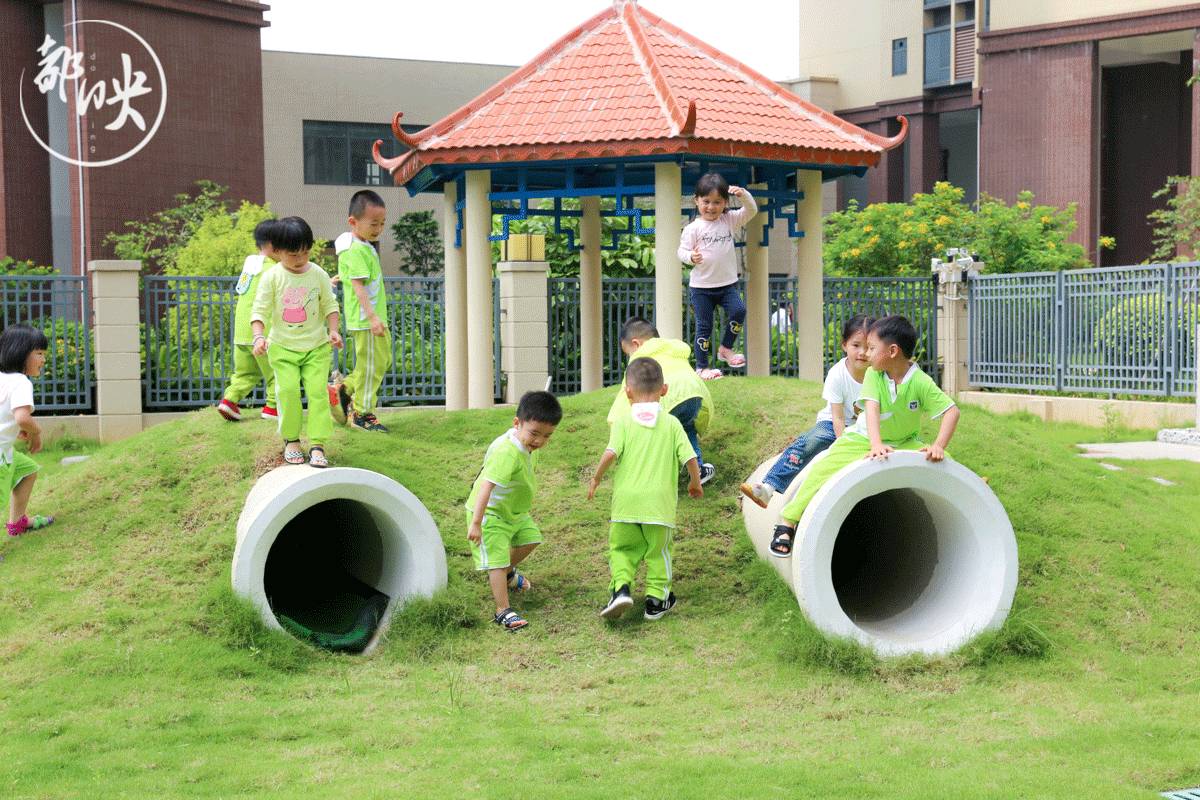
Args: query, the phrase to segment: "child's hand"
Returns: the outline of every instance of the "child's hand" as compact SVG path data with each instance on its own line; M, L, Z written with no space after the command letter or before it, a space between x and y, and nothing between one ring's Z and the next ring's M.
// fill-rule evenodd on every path
M587 496L588 500L592 500L599 485L599 480L594 476L590 481Z
M729 194L730 194L736 197L740 197L745 193L745 189L739 186L729 185Z
M472 542L478 545L481 541L482 535L482 531L481 524L479 523L472 522L469 527L467 538Z
M32 433L27 436L29 454L35 454L41 451L42 447L41 437L40 433Z
M338 331L329 331L329 340L332 346L336 349L342 349L344 344L343 339Z
M386 327L382 321L376 316L371 323L370 330L373 335L378 337L382 337L386 335L387 331Z
M691 498L699 498L703 496L703 490L702 486L698 480L689 480L688 493Z
M264 355L267 351L267 339L259 337L254 340L252 351L253 355L258 356Z
M693 249L690 258L691 263L695 265L700 265L703 261L703 257L699 249Z
M944 449L935 443L922 448L920 452L925 452L927 461L936 462L944 461L945 455Z
M869 453L866 457L871 460L887 460L888 455L896 450L892 447L885 444L881 444L877 445L873 445Z

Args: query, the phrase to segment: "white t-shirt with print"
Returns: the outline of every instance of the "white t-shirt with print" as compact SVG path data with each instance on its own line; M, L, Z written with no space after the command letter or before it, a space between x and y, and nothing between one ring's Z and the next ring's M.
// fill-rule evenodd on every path
M5 464L12 464L14 445L20 430L19 426L14 416L14 409L26 406L33 410L33 384L25 373L0 373L0 456Z
M817 421L832 421L832 403L842 403L845 424L848 429L853 424L862 409L857 404L863 387L861 383L855 381L847 365L845 357L831 368L825 380L822 396L828 403L817 415Z

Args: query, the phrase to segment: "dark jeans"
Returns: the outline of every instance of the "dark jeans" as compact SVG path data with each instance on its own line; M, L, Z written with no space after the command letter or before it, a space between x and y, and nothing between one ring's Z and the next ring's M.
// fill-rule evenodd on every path
M669 411L682 425L696 455L698 462L698 466L704 464L695 423L702 406L702 400L699 396L682 402Z
M815 456L831 446L835 440L832 421L818 421L813 428L802 434L782 453L763 480L779 492L783 492L793 480Z
M726 323L721 340L721 346L731 349L742 329L747 311L736 282L723 287L703 288L689 287L690 298L696 318L696 335L694 346L697 369L708 368L715 307L719 306L725 311Z

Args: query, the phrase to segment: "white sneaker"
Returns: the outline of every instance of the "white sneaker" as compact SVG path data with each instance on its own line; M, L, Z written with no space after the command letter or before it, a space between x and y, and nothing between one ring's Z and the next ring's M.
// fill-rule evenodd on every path
M716 469L714 465L710 463L703 463L700 467L700 484L705 485L715 477Z
M774 488L764 483L744 483L740 485L741 493L763 508L767 508L775 492Z

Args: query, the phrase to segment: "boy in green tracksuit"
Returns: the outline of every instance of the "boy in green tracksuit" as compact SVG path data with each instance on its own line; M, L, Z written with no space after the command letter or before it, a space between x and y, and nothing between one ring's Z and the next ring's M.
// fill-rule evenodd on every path
M714 477L716 469L713 464L704 462L698 435L706 431L713 413L713 405L707 385L696 373L691 364L692 347L683 341L659 338L658 330L648 321L634 316L625 322L620 332L620 346L630 360L646 357L654 359L661 366L668 391L662 402L663 407L680 421L695 453L699 466L702 484L706 484ZM629 402L624 392L618 392L608 416L609 425L628 412Z
M258 254L247 256L235 288L238 298L236 303L233 335L234 353L234 372L217 410L228 421L241 421L242 415L238 403L256 387L261 379L265 384L265 405L261 413L262 418L277 419L278 415L275 407L274 374L266 356L255 356L252 351L254 342L250 317L261 275L276 263L271 259L270 231L276 220L263 220L255 227L253 235Z
M345 324L355 352L354 367L341 386L339 395L348 423L360 430L386 433L387 429L374 414L380 385L392 362L392 343L388 322L387 299L376 245L386 220L384 200L374 191L360 190L352 196L349 208L349 232L338 237L335 247L338 251L338 276L342 288Z
M486 571L496 608L494 621L508 632L517 632L529 623L510 607L509 590L526 592L533 586L516 568L542 541L540 530L529 513L536 488L535 476L536 451L546 444L562 417L561 407L554 395L544 391L530 391L520 398L512 427L493 441L487 450L482 467L466 503L469 539L477 570Z
M915 450L924 452L929 461L942 461L960 415L953 401L911 359L917 339L917 331L904 316L894 315L876 320L870 328L867 339L869 367L864 379L859 401L865 408L855 424L829 448L824 457L813 463L795 495L782 510L780 524L775 527L772 542L791 543L795 538L795 528L809 503L826 481L847 465L864 458L883 459L896 450ZM917 437L923 414L943 420L934 444L924 445Z
M331 347L342 347L338 310L329 276L308 258L314 239L311 228L299 216L280 219L271 232L271 244L279 265L262 276L251 314L255 356L267 355L275 375L279 418L279 430L284 440L283 460L289 464L304 464L305 458L300 442L303 415L301 384L308 401L309 465L316 467L328 467L324 444L332 432L333 422L327 386L331 365ZM269 324L270 339L263 333Z
M588 498L592 498L607 469L616 462L609 537L610 600L600 613L603 618L616 619L633 604L630 588L641 561L646 563L646 593L644 619L657 620L675 607L676 599L671 589L671 555L676 518L678 469L682 463L689 472L689 496L697 498L703 495L697 458L679 420L662 409L661 399L669 394L669 386L664 384L662 367L651 357L631 360L626 373L625 391L631 410L613 420L609 442L589 485Z

